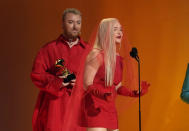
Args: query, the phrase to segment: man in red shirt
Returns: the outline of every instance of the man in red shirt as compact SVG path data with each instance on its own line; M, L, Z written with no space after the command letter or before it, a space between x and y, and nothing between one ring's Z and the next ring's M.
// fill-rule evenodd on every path
M66 106L69 101L72 89L75 83L75 75L77 75L79 64L80 66L80 59L84 51L87 47L87 44L79 37L81 26L81 14L78 10L71 8L64 10L63 17L63 34L59 36L56 40L48 43L41 48L36 57L34 63L31 74L31 78L36 87L40 88L40 91L35 108L32 121L33 131L65 131L63 126L63 122L67 120L64 118ZM72 131L83 131L86 129L79 127L73 127ZM72 74L72 77L68 79L68 75Z

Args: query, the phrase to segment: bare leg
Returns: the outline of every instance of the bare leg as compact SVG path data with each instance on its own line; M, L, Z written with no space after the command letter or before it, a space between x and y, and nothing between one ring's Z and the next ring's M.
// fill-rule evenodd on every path
M87 128L87 131L107 131L107 128L102 128L98 127L100 128L97 127L95 128Z

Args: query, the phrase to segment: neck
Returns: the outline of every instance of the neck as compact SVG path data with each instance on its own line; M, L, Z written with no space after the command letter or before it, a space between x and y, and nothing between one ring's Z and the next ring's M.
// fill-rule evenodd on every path
M69 36L65 34L63 34L64 39L68 42L70 43L71 42L75 42L78 38L79 37L75 37Z
M72 42L73 41L68 41L67 43L71 49L74 45L78 44L79 39L77 37L76 40Z

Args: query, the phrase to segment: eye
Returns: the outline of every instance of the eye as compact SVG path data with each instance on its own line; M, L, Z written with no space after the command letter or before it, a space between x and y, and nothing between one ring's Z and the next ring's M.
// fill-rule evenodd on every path
M68 23L71 24L74 22L71 20L69 20Z
M81 24L81 21L77 21L77 24Z
M116 27L114 27L113 31L117 31L119 29Z

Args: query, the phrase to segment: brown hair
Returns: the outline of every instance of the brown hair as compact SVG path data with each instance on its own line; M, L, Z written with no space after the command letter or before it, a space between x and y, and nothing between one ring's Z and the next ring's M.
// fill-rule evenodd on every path
M67 14L69 13L73 13L73 14L82 16L80 11L74 8L69 8L65 9L62 16L62 20L64 21Z

